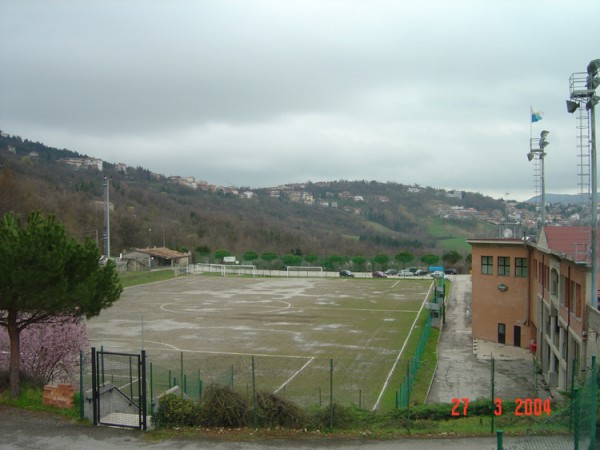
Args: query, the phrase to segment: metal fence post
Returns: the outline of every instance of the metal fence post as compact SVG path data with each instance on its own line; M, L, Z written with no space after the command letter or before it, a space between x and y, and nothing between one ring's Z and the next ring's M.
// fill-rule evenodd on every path
M92 412L94 426L98 425L98 405L99 399L97 394L99 381L97 375L97 363L96 359L97 357L96 350L93 346L91 350L92 362L92 406L93 414Z
M407 417L407 430L410 435L410 392L411 388L410 383L410 372L411 368L410 359L407 363L406 377L405 381L406 387L406 395Z
M154 400L153 391L153 364L154 363L150 362L150 384L149 382L150 388L150 411L152 416L154 413L154 405L153 398Z
M591 417L590 431L591 433L591 439L589 449L596 449L596 436L597 414L597 375L596 356L592 356L591 386L591 402L590 409L588 413Z
M180 382L181 384L180 389L181 397L183 400L184 394L184 378L183 359L183 352L180 352Z
M579 394L579 390L576 386L573 391L573 398L571 406L572 410L573 422L574 450L579 450L580 420Z
M491 361L491 403L492 407L491 408L491 433L494 433L494 420L495 416L494 411L495 386L495 360L492 354Z
M257 406L256 389L255 366L255 358L253 354L251 361L252 365L252 394L253 416L253 420L254 426L256 429L258 425L257 414Z
M574 401L575 389L575 381L577 364L577 360L573 358L572 365L571 381L570 392L572 402ZM571 406L571 410L569 416L569 431L573 431L574 410Z
M141 375L141 380L140 393L141 397L140 401L142 420L142 429L145 430L147 429L147 388L146 381L147 383L146 374L146 354L145 350L141 350L141 355L140 367Z
M84 359L83 350L80 350L80 399L79 403L80 407L80 419L83 419L84 417L85 400L84 397L85 393L84 380Z
M502 430L497 430L497 450L503 450L503 435L504 431Z
M329 401L330 407L330 427L332 430L333 426L334 419L333 406L333 359L330 359L330 403Z
M133 380L132 361L132 357L130 354L129 359L129 380L130 394L130 398L133 399L134 397L133 392L134 394L133 387Z

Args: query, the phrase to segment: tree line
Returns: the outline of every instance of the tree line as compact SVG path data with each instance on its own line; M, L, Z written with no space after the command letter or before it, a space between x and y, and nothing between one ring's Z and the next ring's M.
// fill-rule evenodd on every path
M455 250L444 252L441 256L433 254L425 254L418 256L409 251L403 251L391 256L382 252L371 257L359 255L349 256L335 254L331 255L304 254L301 249L296 248L282 255L272 252L259 253L255 251L247 251L239 256L243 264L252 264L263 269L283 269L287 266L319 266L329 271L335 271L348 268L356 271L379 270L384 270L397 267L403 269L415 264L419 264L425 267L436 266L441 263L446 267L454 268L462 261L470 267L470 255L464 257ZM202 246L195 249L196 262L213 263L223 263L225 257L233 256L230 251L223 249L218 249L213 252L206 246Z

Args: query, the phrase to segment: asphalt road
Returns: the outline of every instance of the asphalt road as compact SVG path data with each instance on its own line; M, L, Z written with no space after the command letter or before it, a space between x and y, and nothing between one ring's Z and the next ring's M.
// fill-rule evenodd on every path
M168 449L191 450L262 450L273 449L318 450L346 449L359 450L407 450L411 449L428 450L447 450L451 449L472 450L492 450L497 448L495 437L471 438L437 438L374 440L369 438L348 440L306 437L290 439L286 438L278 438L248 442L231 442L226 439L200 435L190 439L151 440L148 433L131 430L78 424L63 418L44 413L26 411L0 406L0 449L5 450L101 450L118 449L129 450L138 449L151 450ZM505 438L504 443L513 445L522 440L521 438Z

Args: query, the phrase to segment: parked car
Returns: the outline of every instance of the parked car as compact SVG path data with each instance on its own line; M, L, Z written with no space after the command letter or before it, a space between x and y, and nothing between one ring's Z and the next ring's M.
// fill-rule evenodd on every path
M384 272L378 271L374 272L372 274L373 279L374 278L387 278L387 276Z
M444 276L444 272L442 271L436 271L432 273L431 272L431 277L436 278L443 278Z
M449 269L447 269L445 270L445 274L451 275L455 275L459 273L458 272L457 269L453 268Z
M419 270L415 271L414 275L417 276L422 276L427 274L428 272L427 270L417 269Z
M403 270L399 272L398 275L402 277L410 277L414 276L414 273L412 271L408 270Z
M340 270L339 272L339 276L342 277L355 277L355 274L353 273L349 270Z
M395 269L389 269L384 272L384 273L389 276L392 275L397 275L398 273L399 272Z

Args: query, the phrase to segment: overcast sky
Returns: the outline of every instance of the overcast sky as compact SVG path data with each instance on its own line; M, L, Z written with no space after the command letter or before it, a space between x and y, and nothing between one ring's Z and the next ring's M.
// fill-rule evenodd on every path
M416 1L394 0L194 0L0 0L0 130L59 148L65 148L115 163L120 162L166 175L190 176L219 185L265 187L294 182L340 180L372 180L473 191L496 197L523 200L535 195L534 163L527 160L531 127L535 138L544 129L550 131L545 164L547 193L578 193L576 117L566 112L570 74L585 71L589 62L600 57L600 3L596 0L422 0ZM531 125L530 106L545 113L542 120Z

